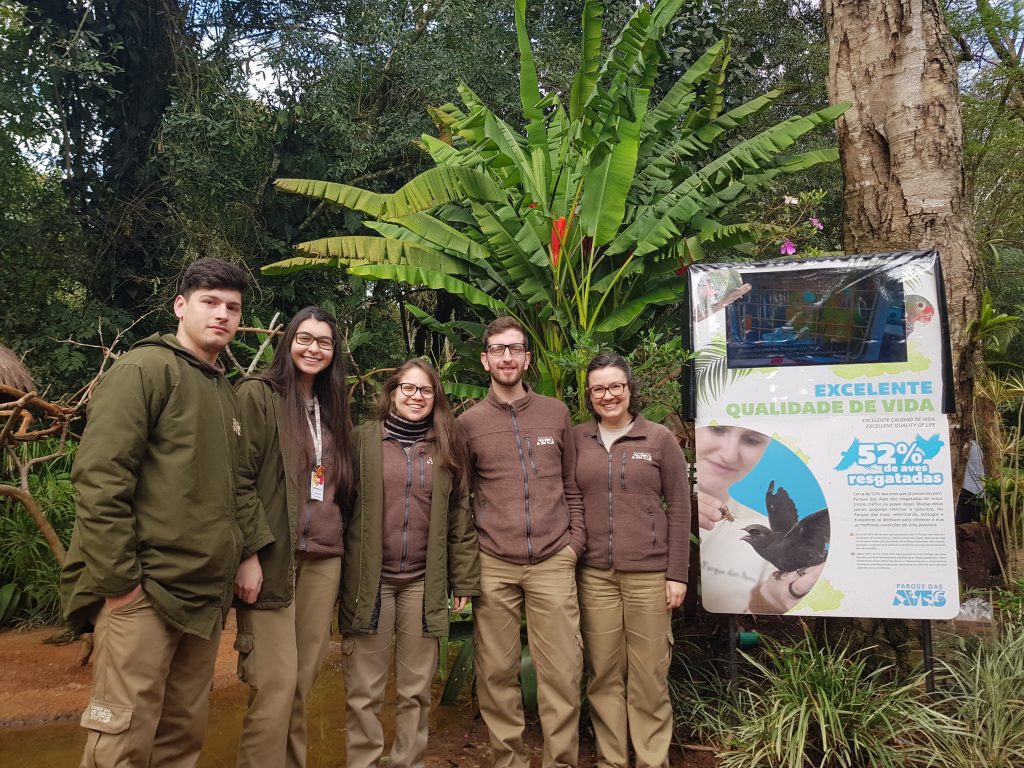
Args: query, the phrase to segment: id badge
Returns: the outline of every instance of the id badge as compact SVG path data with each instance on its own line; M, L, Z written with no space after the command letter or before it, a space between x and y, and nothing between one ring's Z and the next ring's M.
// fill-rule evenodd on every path
M311 471L310 480L310 499L317 501L324 501L325 477L324 466L320 465Z

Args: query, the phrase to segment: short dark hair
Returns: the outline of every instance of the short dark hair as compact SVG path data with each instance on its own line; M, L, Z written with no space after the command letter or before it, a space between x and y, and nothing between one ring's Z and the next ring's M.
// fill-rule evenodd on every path
M497 317L487 325L482 337L482 343L485 350L488 345L489 339L493 336L509 330L518 330L523 333L524 344L529 348L528 339L528 335L524 326L516 318L506 315Z
M597 354L589 363L587 369L586 385L584 394L586 407L596 421L601 421L592 403L589 388L589 375L594 371L602 368L613 367L621 369L625 375L628 389L630 393L630 401L628 409L629 414L635 419L640 413L638 387L628 363L622 356L611 352Z
M187 299L194 291L201 289L221 289L236 290L240 293L244 293L249 285L249 277L245 270L236 265L217 258L204 257L196 260L185 269L180 285L179 294Z

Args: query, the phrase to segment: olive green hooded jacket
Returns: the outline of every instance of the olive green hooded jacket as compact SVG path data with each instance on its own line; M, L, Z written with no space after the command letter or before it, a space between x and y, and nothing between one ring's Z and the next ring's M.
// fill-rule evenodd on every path
M238 464L241 427L235 395L224 374L182 348L173 333L145 338L119 359L102 378L88 406L88 422L71 473L78 494L75 528L61 579L61 594L65 617L72 629L83 630L95 617L105 598L125 594L140 584L162 618L173 628L208 639L228 612L238 562L274 539L266 524L249 510L245 515L236 514Z
M383 477L382 422L372 419L353 430L353 455L355 463L357 496L354 504L343 511L345 542L339 625L341 632L371 634L377 631L382 564L383 527ZM424 589L424 636L439 637L448 635L449 617L448 595L450 590L456 596L475 596L480 594L479 558L476 534L469 511L468 487L458 498L451 495L451 478L443 469L434 444L431 449L435 474L433 479Z

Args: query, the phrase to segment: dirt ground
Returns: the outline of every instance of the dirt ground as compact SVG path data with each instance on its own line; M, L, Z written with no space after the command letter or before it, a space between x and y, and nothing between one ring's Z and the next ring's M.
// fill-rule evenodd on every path
M58 631L51 628L31 631L6 631L0 634L0 750L5 768L55 768L76 763L84 741L84 732L76 723L89 698L90 667L80 665L81 641L65 645L43 644ZM235 676L236 655L232 648L235 631L232 617L222 638L215 673L209 728L199 768L232 765L248 689ZM489 762L486 730L468 702L459 707L436 706L432 718L426 768L484 768ZM339 643L334 642L310 705L310 768L344 766L344 714ZM673 752L671 765L680 768L713 768L715 760L706 752L686 750ZM541 729L534 723L526 734L533 767L541 766ZM589 768L595 764L592 744L585 737L581 744L581 768Z

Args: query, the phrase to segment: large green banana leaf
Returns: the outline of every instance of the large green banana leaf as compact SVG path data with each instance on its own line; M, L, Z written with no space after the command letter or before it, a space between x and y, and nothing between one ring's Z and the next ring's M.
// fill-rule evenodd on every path
M421 285L436 290L443 290L453 295L458 296L475 305L487 309L496 314L507 314L509 310L505 303L462 281L442 273L419 267L402 264L363 264L349 267L349 274L368 279L385 279L409 285Z
M603 7L593 0L585 0L582 17L581 63L573 82L571 90L569 116L574 120L581 118L585 102L598 79L599 69Z
M816 111L807 116L793 117L734 147L688 178L644 212L609 245L611 253L620 253L632 248L640 255L655 252L672 239L680 236L680 226L685 227L694 214L701 212L713 213L723 204L733 198L726 194L734 180L770 164L774 158L811 130L823 124L832 122L849 108L849 102Z
M460 202L468 199L492 202L503 202L507 200L507 195L490 176L474 169L459 167L441 166L423 172L403 186L387 199L387 215L392 218L399 218L430 209L446 203Z
M627 324L636 318L650 306L669 303L679 301L684 295L686 281L684 277L674 277L657 284L642 296L620 304L594 329L598 332L608 332Z
M388 196L344 184L302 179L278 179L273 182L275 187L283 191L329 201L338 205L367 214L375 218L381 217L386 210Z
M340 236L301 243L296 249L318 256L336 266L363 263L412 264L431 270L461 275L475 272L471 264L438 250L427 248L407 242L384 237L356 236ZM281 273L283 261L264 268L266 274Z
M465 82L457 85L463 107L447 104L428 110L439 135L424 135L418 144L437 165L388 195L330 182L283 178L275 183L280 190L331 202L363 214L374 235L324 238L299 245L297 256L264 267L267 274L338 265L354 276L446 291L486 316L510 312L526 326L541 379L538 387L559 389L571 350L592 348L596 340L624 351L660 306L681 301L685 283L679 269L704 257L704 247L749 249L753 240L773 236L771 227L734 216L752 192L780 178L837 158L834 149L800 151L805 134L836 119L848 105L838 105L784 121L751 137L733 138L781 97L776 90L726 110L725 88L730 45L728 38L716 43L683 72L657 104L649 103L652 83L670 59L660 41L684 0L640 3L605 55L601 51L603 8L598 0L586 0L583 7L581 59L566 106L555 89L542 88L526 22L526 0L513 0L520 65L519 93L525 133L491 110ZM409 312L424 326L451 339L461 358L477 355L464 338L479 333L479 324L442 323L410 305ZM716 361L701 361L704 385L720 378Z

